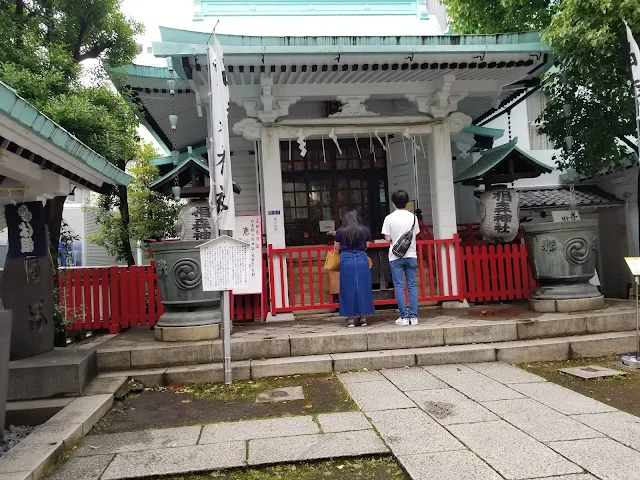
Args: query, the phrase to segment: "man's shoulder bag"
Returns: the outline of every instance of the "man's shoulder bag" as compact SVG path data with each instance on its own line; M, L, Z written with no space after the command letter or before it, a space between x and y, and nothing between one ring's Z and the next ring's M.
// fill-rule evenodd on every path
M413 241L416 217L415 218L415 214L413 222L411 229L400 237L393 247L392 250L393 255L399 258L403 258L405 256Z

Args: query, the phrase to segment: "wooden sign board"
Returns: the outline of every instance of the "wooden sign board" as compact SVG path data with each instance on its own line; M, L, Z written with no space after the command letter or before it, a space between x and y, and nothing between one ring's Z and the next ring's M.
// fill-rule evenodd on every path
M248 287L248 273L250 261L250 245L242 241L223 235L199 246L201 259L203 291L229 291Z
M551 211L553 222L560 222L575 221L580 220L580 216L578 211L576 210L572 211Z
M259 294L263 293L263 273L262 250L262 224L260 215L243 215L235 217L235 229L233 232L233 238L248 244L249 248L248 281L246 287L237 287L233 289L233 294Z

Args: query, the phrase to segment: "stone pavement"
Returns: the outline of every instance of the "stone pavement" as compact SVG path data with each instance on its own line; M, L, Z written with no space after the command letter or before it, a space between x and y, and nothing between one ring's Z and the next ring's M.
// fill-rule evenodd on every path
M110 480L330 458L392 453L414 480L528 480L532 479L579 480L637 480L640 476L640 419L564 388L516 367L502 363L479 363L463 365L445 365L347 373L338 377L362 411L186 427L86 437L65 465L53 475L52 480Z

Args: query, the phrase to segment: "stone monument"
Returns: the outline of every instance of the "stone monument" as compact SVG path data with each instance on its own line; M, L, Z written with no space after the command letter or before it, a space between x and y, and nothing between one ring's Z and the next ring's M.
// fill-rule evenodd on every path
M2 297L5 308L12 310L12 323L10 356L12 361L30 357L51 351L54 347L53 298L53 281L44 208L41 201L5 205L5 213L8 230L8 250L2 278Z

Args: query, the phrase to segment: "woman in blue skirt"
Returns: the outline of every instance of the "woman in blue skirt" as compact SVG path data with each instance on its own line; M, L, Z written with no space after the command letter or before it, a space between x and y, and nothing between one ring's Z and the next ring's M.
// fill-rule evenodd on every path
M363 326L367 325L366 315L374 314L374 306L372 292L371 274L369 268L368 257L365 252L371 240L370 230L362 224L355 209L349 209L344 214L341 228L336 232L335 241L335 249L340 252L340 292L339 297L340 315L347 318L347 327Z

